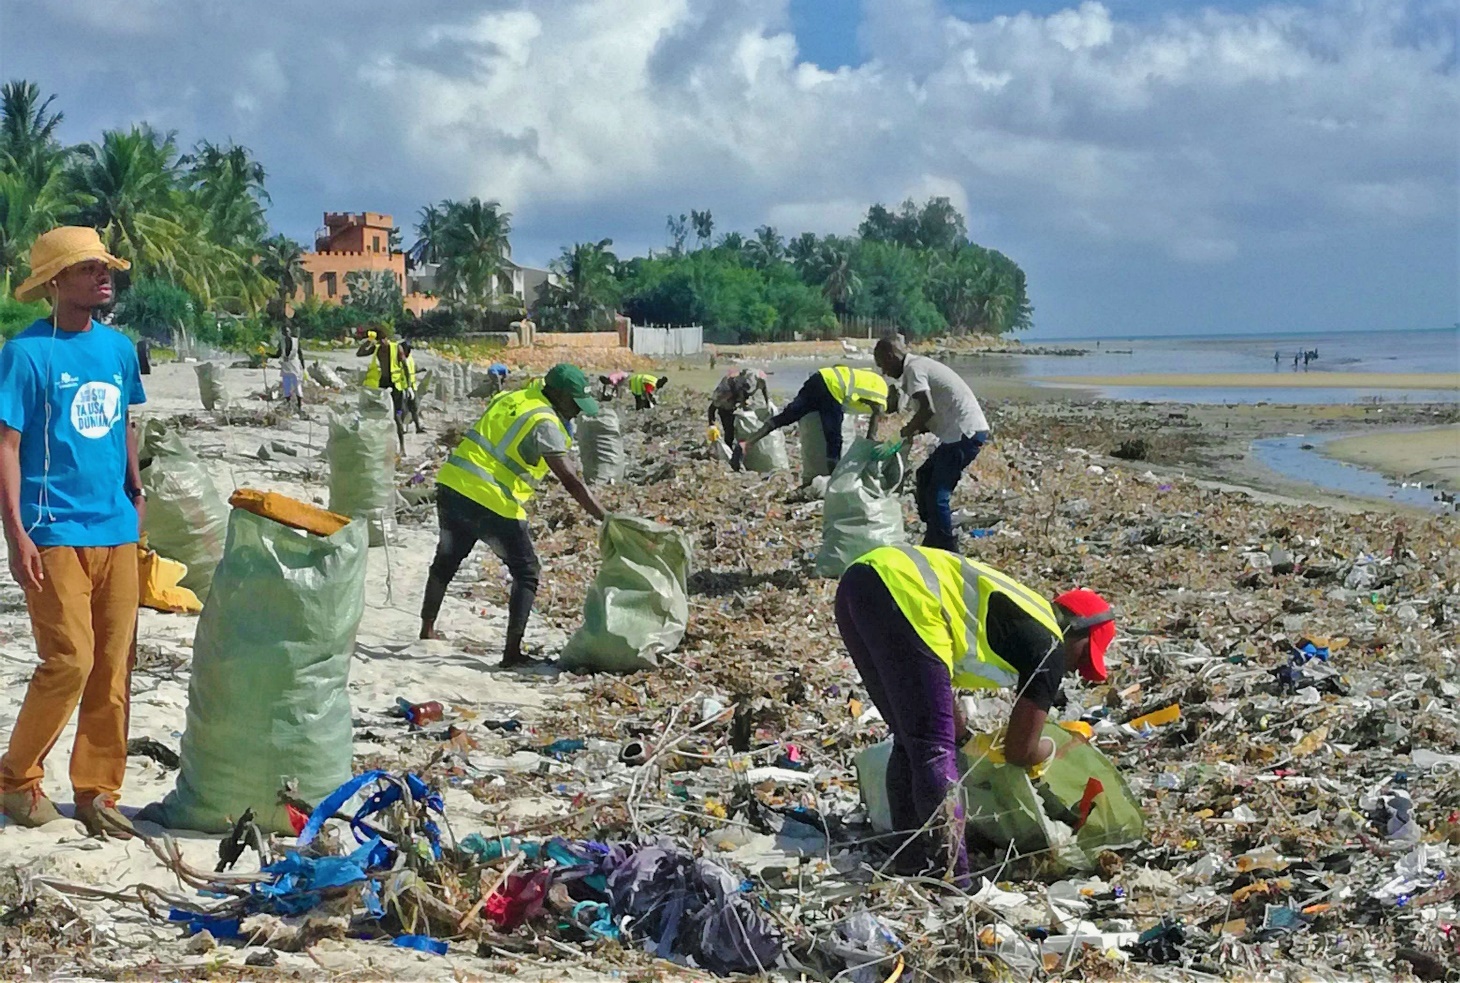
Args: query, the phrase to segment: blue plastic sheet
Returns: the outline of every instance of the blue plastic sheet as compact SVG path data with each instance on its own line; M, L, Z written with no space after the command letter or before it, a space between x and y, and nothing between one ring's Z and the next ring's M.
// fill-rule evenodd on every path
M437 940L425 935L402 935L394 938L391 944L400 948L412 949L439 955L445 955L449 949L446 942Z

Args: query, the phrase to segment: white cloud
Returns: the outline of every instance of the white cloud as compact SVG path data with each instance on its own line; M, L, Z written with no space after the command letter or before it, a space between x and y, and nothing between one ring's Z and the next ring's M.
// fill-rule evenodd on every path
M1021 13L976 20L958 16L940 0L865 0L861 36L870 61L830 72L800 60L784 0L497 0L466 6L430 0L363 13L341 2L221 5L57 1L12 7L2 49L9 71L59 90L69 118L115 125L145 111L152 122L194 138L231 136L256 148L270 170L284 220L311 228L324 208L395 206L469 195L498 198L516 213L519 238L555 241L612 234L622 249L661 243L664 212L711 206L721 229L773 222L784 232L850 230L868 202L947 193L970 215L971 232L1008 237L991 245L1042 251L1048 268L1056 247L1083 264L1104 251L1198 269L1285 254L1296 264L1312 244L1369 227L1454 244L1457 146L1456 0L1340 0L1123 20L1090 0L1046 16ZM79 31L89 57L70 60L54 37L62 24ZM140 22L152 29L141 52L129 41Z

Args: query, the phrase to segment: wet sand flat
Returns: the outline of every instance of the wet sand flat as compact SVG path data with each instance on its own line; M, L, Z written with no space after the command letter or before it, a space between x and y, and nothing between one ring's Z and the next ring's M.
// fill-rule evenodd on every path
M1042 377L1038 381L1057 384L1097 387L1119 387L1170 388L1187 387L1210 388L1342 388L1365 389L1418 389L1431 390L1460 389L1460 372L1438 372L1432 373L1275 372L1271 373L1188 373L1088 376L1075 375Z
M1336 439L1322 445L1322 453L1340 460L1372 469L1394 478L1434 482L1448 488L1460 486L1460 423L1445 426L1416 430L1379 432Z

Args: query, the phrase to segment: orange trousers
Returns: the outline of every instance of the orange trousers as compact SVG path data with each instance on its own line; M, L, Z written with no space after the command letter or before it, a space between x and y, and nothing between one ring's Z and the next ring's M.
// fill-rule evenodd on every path
M44 776L43 763L80 703L80 716L70 763L70 779L78 804L100 797L114 799L124 780L130 693L130 671L134 650L139 594L137 545L129 544L113 547L49 547L40 549L45 578L41 590L25 592L40 662L32 677L0 767L0 791L22 791L38 785Z

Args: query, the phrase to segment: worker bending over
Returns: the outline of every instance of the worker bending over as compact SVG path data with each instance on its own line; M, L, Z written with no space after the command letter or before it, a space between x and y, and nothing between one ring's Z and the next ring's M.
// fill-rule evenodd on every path
M862 556L841 576L834 609L841 636L869 694L892 733L894 744L887 772L887 790L895 828L902 831L929 830L911 859L953 871L955 879L967 877L962 810L951 791L960 783L957 760L960 725L956 721L954 689L1016 688L1016 697L1000 751L1005 762L1030 769L1037 778L1055 753L1055 744L1041 733L1066 673L1076 669L1089 682L1106 680L1105 654L1116 632L1111 607L1095 592L1077 588L1050 600L999 571L941 550L903 545L879 547Z
M842 453L842 423L845 412L870 414L866 437L875 440L881 415L889 410L890 393L887 382L874 371L839 365L813 372L792 401L748 438L745 445L747 449L776 430L796 422L813 412L819 414L825 440L827 459L834 469ZM890 410L895 411L895 402Z
M657 405L657 393L668 385L668 376L656 377L649 373L636 373L628 377L628 387L634 397L636 410L644 410Z
M581 413L591 417L600 412L583 372L571 364L554 365L541 383L498 395L437 473L439 541L430 569L422 607L420 638L436 638L435 625L447 586L478 541L485 542L507 567L512 579L503 667L512 668L535 664L522 653L522 641L539 582L540 565L533 544L525 507L550 470L591 517L602 520L606 512L581 481L566 457L571 443L569 423Z
M748 406L758 392L768 408L770 404L765 371L761 370L741 369L736 368L728 371L713 391L708 409L707 424L714 425L718 414L722 439L731 452L731 466L738 471L742 468L743 452L739 442L735 437L734 415L737 410Z
M905 440L927 431L937 436L939 443L915 474L915 500L919 517L925 525L923 546L956 551L959 545L953 530L951 498L964 470L974 461L989 438L989 426L977 398L964 380L949 366L932 358L909 354L904 342L894 334L880 339L873 352L876 363L884 374L897 380L914 407L914 414L900 431Z

